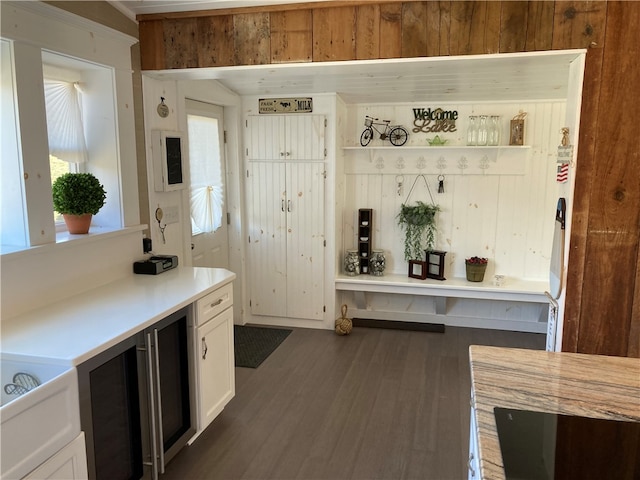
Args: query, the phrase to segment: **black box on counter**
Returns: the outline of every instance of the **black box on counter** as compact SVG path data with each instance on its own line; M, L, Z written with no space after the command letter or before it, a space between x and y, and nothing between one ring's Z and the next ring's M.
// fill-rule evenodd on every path
M147 261L138 261L134 262L133 267L134 273L139 274L143 274L154 275L162 273L178 266L178 257L174 255L158 255L150 257Z

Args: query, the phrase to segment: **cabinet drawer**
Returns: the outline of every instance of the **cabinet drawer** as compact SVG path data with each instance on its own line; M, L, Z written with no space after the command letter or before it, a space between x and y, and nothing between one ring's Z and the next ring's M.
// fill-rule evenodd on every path
M233 304L233 285L230 283L196 301L197 311L196 325L201 325L205 322L224 310Z

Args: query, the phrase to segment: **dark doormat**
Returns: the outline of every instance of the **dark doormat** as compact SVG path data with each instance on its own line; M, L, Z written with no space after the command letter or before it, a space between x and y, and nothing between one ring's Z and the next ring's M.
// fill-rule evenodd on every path
M288 336L293 330L286 329L262 327L242 326L234 325L234 341L235 367L257 368Z
M424 323L400 321L392 321L368 319L354 318L352 320L354 327L382 328L402 330L421 331L426 332L443 333L445 332L445 328L444 324L438 324Z

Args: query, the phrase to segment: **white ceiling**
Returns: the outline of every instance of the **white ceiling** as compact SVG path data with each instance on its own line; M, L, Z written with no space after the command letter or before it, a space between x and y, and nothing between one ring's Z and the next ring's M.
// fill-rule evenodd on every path
M360 61L260 65L256 66L179 69L144 73L161 80L216 80L241 95L288 96L327 93L339 93L347 103L390 103L428 101L505 101L566 99L569 74L569 64L584 52L583 50L531 52L530 53L458 56Z

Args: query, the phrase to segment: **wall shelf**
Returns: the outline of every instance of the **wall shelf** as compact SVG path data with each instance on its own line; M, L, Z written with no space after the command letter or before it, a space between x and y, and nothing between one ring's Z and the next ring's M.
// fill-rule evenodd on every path
M345 168L345 174L393 174L474 175L524 175L526 171L526 163L531 151L531 146L412 146L404 147L384 146L362 147L356 146L342 147L346 159Z

